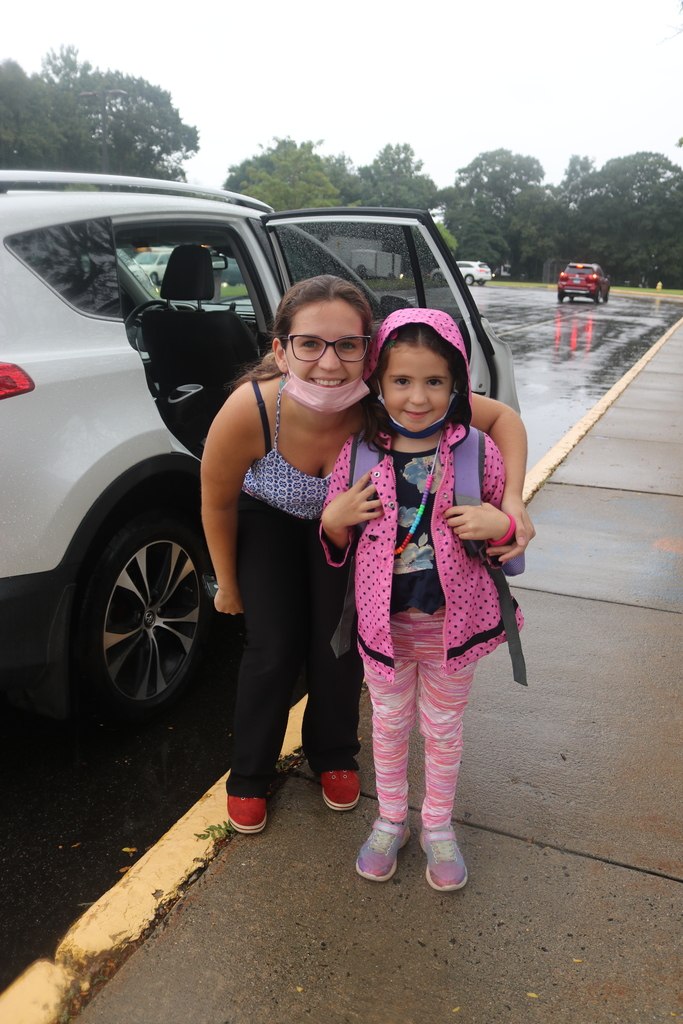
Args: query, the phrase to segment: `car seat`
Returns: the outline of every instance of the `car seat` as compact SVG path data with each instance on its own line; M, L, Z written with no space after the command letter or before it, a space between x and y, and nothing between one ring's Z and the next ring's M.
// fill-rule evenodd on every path
M177 246L170 256L161 287L161 299L167 300L167 308L150 308L143 313L140 322L142 346L149 355L148 374L154 386L157 399L168 408L160 410L164 419L180 414L180 409L170 409L188 402L196 406L200 386L205 435L212 420L227 397L226 385L237 376L244 365L257 359L259 354L253 334L233 310L205 310L201 302L212 300L216 289L210 249L200 245L187 244ZM175 308L172 302L197 302L196 308Z

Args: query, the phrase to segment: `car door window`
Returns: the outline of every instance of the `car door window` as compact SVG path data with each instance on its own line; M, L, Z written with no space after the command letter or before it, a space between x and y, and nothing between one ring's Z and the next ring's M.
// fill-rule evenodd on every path
M466 317L466 307L451 289L452 275L447 272L437 248L433 247L423 226L407 218L383 221L380 217L358 217L350 215L313 218L301 217L292 220L267 218L268 229L274 237L281 255L286 278L292 283L321 274L334 274L352 282L366 294L377 319L382 319L394 310L407 307L428 306L446 310L457 319Z
M6 246L66 302L81 312L91 316L108 319L120 319L121 305L111 224L108 219L102 218L53 226L17 234L6 239Z
M124 225L116 228L116 251L124 296L130 292L131 308L148 299L159 299L168 262L176 245L197 244L208 247L216 258L214 275L215 289L213 297L207 305L233 308L255 331L257 318L254 299L244 277L242 257L234 239L226 229L215 225L194 224L185 222L165 223L155 224Z

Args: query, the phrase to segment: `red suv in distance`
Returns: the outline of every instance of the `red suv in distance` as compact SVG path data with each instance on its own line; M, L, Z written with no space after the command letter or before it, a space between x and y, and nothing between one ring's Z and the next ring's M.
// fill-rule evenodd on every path
M607 302L609 297L610 283L599 265L594 263L577 263L571 262L560 274L558 280L558 301L563 302L566 295L572 302L575 296L587 297L591 299L597 304L602 296L602 302Z

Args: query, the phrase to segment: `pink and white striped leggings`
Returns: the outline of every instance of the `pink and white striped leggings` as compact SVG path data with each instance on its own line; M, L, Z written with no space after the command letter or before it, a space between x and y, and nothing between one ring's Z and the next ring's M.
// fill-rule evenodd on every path
M406 820L408 809L408 786L407 773L409 738L419 706L421 734L425 737L425 775L426 793L422 808L422 821L424 829L435 829L450 823L455 796L462 746L462 717L468 702L475 666L470 664L456 674L446 675L441 668L443 660L443 623L445 611L443 607L431 616L412 608L391 617L391 632L394 649L395 681L388 684L367 663L364 670L373 705L373 748L380 816L394 822Z

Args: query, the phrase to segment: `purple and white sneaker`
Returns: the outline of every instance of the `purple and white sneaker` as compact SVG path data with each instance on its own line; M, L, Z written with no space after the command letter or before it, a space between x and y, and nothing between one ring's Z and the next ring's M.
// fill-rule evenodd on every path
M408 842L410 831L408 824L394 824L379 817L373 824L373 830L368 840L363 844L356 862L356 870L362 877L379 882L389 880L396 871L398 851Z
M431 887L440 891L448 891L462 888L467 883L468 875L466 865L457 844L455 832L449 828L430 830L423 829L420 836L420 845L427 855L426 879Z

